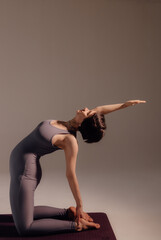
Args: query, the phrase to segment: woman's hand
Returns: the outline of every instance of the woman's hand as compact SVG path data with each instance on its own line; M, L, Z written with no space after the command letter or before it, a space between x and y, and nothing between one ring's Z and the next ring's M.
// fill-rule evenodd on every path
M87 221L89 222L93 222L93 220L87 213L83 212L82 218Z
M80 218L82 218L83 214L83 208L82 207L78 207L77 205L76 210L76 216L77 228L81 227L80 226Z
M130 100L126 102L123 104L123 107L133 106L137 104L144 103L146 103L146 101L140 100Z
M82 207L77 207L76 210L76 220L78 228L79 228L80 222L80 218L82 218L87 221L89 222L93 222L93 220L87 213L83 212L83 211Z

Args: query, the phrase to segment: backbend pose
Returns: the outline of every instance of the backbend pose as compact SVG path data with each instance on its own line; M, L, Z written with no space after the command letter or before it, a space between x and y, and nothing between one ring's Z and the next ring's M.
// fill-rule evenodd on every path
M85 229L94 228L99 229L100 225L93 222L93 220L87 213L83 212L83 205L75 170L78 150L78 144L76 138L76 130L80 131L85 142L91 143L94 142L98 142L104 135L106 127L105 122L104 115L126 107L141 103L145 103L145 101L135 100L131 100L124 103L99 106L90 110L86 108L77 111L75 117L68 121L50 120L46 120L42 122L12 150L10 158L10 173L11 177L10 188L10 201L13 217L18 233L23 236L26 235L34 235L51 234L60 231L80 231ZM34 207L34 192L41 179L41 167L39 162L40 156L51 153L59 149L63 149L65 154L66 164L66 176L68 181L76 203L76 207L70 207L67 209L63 209L45 206L38 206Z

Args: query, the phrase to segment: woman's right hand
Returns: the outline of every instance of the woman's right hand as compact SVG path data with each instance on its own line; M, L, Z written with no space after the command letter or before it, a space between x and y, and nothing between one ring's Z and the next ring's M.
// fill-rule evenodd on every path
M83 219L89 222L93 222L93 220L88 214L84 212L82 207L77 207L76 210L76 221L79 227L80 222L80 218L84 218Z
M87 221L82 218L80 218L80 223L79 228L77 225L76 230L76 231L80 231L90 229L94 229L92 228L99 229L100 228L100 224L92 222Z
M76 216L77 228L81 227L80 226L80 218L82 218L83 214L83 208L82 207L78 207L77 205L76 210Z

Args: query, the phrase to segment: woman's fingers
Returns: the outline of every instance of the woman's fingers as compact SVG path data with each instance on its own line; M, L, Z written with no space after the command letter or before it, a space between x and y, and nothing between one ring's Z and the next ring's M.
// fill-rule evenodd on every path
M86 213L87 221L92 222L93 222L93 219L87 214Z
M94 221L93 218L92 219L89 215L89 222L93 222Z
M146 103L146 101L141 100L137 100L136 103Z
M76 229L77 231L81 231L82 230L82 226L80 221L80 217L77 217L75 220L75 221L77 224Z
M80 225L80 216L76 218L77 226L79 229Z
M132 100L128 102L131 102L133 104L142 103L146 103L146 101L144 100Z
M89 110L89 112L87 114L88 117L90 117L96 113L97 112L93 110Z
M77 223L81 220L79 219L82 218L89 222L93 222L94 220L90 217L88 213L84 212L80 213L82 214L76 212L76 208L72 206L73 207L69 207L68 214L69 218L76 221Z
M132 100L128 101L124 104L127 106L134 106L134 105L142 103L146 103L146 101L144 100Z
M82 218L86 220L86 221L93 222L93 220L88 214L84 212L82 216Z

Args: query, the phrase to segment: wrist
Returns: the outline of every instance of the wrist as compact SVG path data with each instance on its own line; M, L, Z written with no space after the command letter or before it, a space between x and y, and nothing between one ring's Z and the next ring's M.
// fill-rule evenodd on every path
M83 202L80 196L78 200L77 198L76 205L76 207L81 208L83 208Z
M121 108L125 108L129 106L128 105L126 101L125 103L123 103L121 104Z
M83 209L83 204L78 204L77 203L76 208L79 208Z

